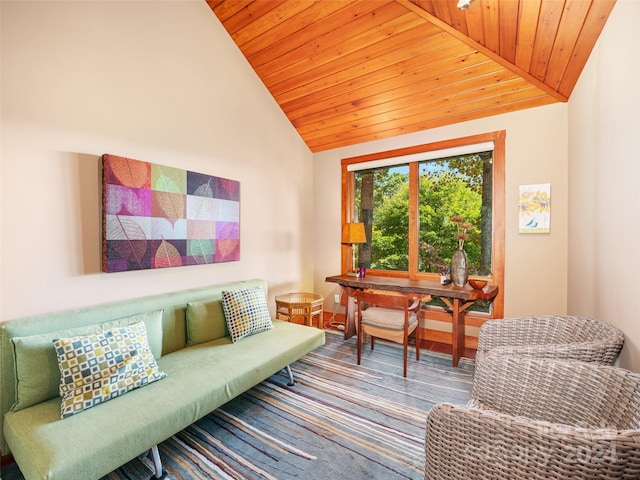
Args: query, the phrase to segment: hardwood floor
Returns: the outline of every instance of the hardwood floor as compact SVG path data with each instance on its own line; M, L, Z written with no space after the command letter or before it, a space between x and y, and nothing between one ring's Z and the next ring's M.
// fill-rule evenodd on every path
M421 349L430 350L435 352L452 355L452 347L451 343L440 342L426 339L421 339ZM343 325L344 319L344 315L340 314L335 314L325 311L324 314L324 328L329 330L342 331L337 325ZM466 358L475 359L476 353L476 348L465 348L463 355Z

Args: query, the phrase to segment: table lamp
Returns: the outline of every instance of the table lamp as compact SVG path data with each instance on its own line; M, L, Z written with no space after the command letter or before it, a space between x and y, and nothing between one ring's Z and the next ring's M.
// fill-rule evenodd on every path
M363 243L367 243L366 235L365 230L364 223L345 223L342 227L342 238L341 243L346 244L352 245L352 266L351 264L352 271L355 267L355 250L353 247L354 244Z

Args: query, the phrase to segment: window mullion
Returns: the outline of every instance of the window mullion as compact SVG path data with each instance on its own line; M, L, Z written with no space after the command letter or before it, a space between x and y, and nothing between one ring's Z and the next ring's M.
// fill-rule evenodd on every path
M409 237L409 247L408 252L409 258L408 262L409 278L416 278L418 272L419 260L419 170L419 166L418 162L411 162L409 165L409 205L408 209L409 219L408 221L409 229L408 233Z
M347 171L347 166L343 164L341 168L342 172L342 183L341 192L342 202L341 223L340 228L346 223L352 222L354 217L353 206L354 184L354 174ZM341 273L345 274L353 270L354 266L352 264L352 245L345 244L341 244Z

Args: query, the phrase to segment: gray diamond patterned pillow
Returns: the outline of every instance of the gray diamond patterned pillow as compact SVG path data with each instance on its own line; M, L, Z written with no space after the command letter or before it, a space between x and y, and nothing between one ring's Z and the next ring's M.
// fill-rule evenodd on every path
M61 409L61 418L67 417L165 377L165 373L160 371L149 346L144 322L139 322L123 327L116 327L91 335L57 339L54 341L61 377L59 392L62 398Z

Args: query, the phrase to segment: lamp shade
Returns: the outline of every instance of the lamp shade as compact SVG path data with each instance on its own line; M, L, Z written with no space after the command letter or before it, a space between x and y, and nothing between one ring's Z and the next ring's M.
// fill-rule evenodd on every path
M366 237L364 223L347 223L343 224L342 231L342 238L341 243L348 244L363 243L367 243Z

